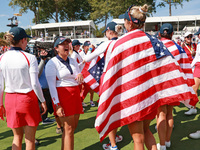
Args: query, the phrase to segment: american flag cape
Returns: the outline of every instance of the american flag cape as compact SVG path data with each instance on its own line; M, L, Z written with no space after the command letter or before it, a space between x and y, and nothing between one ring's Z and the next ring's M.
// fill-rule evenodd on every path
M175 58L177 62L178 62L182 70L180 71L183 72L185 74L186 78L187 81L186 81L190 89L192 94L193 94L193 98L189 100L180 101L186 106L190 108L191 108L191 104L193 106L195 106L198 101L198 98L192 87L195 83L191 66L190 62L186 53L184 49L179 45L175 42L171 40L165 38L161 38L161 40L171 53Z
M104 57L105 56L102 55L98 56L91 61L90 62L86 62L84 67L82 71L83 76L84 78L84 82L89 86L90 86L91 89L97 93L99 93L99 81L103 71L104 65Z
M157 111L158 106L191 98L191 93L178 67L175 63L178 63L170 56L171 54L163 44L162 42L155 38L145 34L142 30L137 29L129 32L117 40L113 47L109 62L102 82L101 91L97 115L95 123L95 127L100 136L100 142L106 137L109 132L118 127L126 125L136 121L144 120L146 116L155 111Z

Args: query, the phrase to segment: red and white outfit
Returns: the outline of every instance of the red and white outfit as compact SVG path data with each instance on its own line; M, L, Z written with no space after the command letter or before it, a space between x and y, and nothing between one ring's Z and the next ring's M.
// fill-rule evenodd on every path
M200 42L198 42L197 47L195 58L193 60L191 65L194 69L194 70L193 74L195 78L196 77L200 78Z
M83 59L80 55L79 53L74 50L73 49L73 53L69 56L72 58L77 61L78 64L82 62L83 60ZM81 72L84 67L84 64L80 64L79 66Z
M8 51L1 56L0 65L0 76L1 80L0 87L0 107L3 103L3 97L4 81L5 83L5 93L6 91L5 100L5 105L7 121L7 126L11 128L17 128L28 125L29 126L37 126L41 120L40 113L37 96L41 102L45 101L38 79L38 64L35 56L31 54L25 52L18 47L14 47Z
M70 66L71 66L73 73L72 75L69 69L56 57L51 58L46 65L45 73L46 77L48 83L51 96L54 104L60 104L63 109L64 109L65 115L66 116L68 116L76 114L82 114L83 110L80 95L80 91L78 82L75 79L76 77L80 72L77 62L73 59L69 57L68 56Z
M192 95L183 77L178 68L177 63L171 56L165 55L165 53L169 53L166 48L159 52L162 43L157 39L151 36L149 36L139 29L135 29L120 37L113 46L110 57L103 80L102 79L101 93L99 102L98 111L95 123L95 127L99 133L101 141L104 139L109 132L118 127L126 125L136 121L142 121L154 117L157 110L161 105L165 105L169 103L189 99L193 96ZM153 41L155 45L152 44Z
M185 42L183 47L182 47L185 51L186 52L189 59L190 63L191 64L194 58L193 57L191 54L193 51L196 51L196 44L194 43L190 44L192 45L187 45Z
M187 55L183 49L182 50L181 46L177 45L175 45L175 43L171 40L165 38L161 38L161 40L171 53L179 64L181 68L183 73L184 73L186 77L187 83L194 97L193 99L189 100L182 101L187 107L191 108L191 104L193 106L195 106L198 101L198 99L192 87L195 84L194 79L194 78L191 65ZM174 104L176 105L175 102ZM178 47L179 46L179 49Z

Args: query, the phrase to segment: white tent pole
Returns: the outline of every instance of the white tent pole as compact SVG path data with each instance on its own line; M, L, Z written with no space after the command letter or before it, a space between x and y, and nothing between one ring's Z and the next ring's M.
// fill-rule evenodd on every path
M74 27L74 39L76 39L76 37L75 26Z

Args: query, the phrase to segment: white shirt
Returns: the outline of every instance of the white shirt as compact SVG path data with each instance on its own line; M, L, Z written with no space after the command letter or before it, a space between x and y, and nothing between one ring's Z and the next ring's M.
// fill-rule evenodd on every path
M73 74L71 74L67 67L59 60L55 57L54 57L48 61L46 65L45 73L49 87L50 93L54 103L55 104L59 103L58 95L57 92L56 87L62 87L77 86L79 85L77 81L75 79L80 72L78 65L78 63L73 59L69 57L69 62L71 67L73 71Z
M200 62L200 42L198 42L196 52L195 58L193 60L191 64L192 67L194 67L197 62Z
M109 44L109 47L106 54L106 57L104 58L105 62L104 68L103 72L105 72L106 69L109 61L112 49L113 46L116 41L117 40L108 40L110 41L106 41L99 45L92 53L85 56L84 59L87 63L88 62L95 58L96 57L106 52L106 50Z
M72 58L77 61L78 64L82 62L83 60L81 56L77 53L76 53L74 50L70 56ZM79 67L79 68L81 72L84 66L84 64L80 64Z
M27 93L33 90L36 94L41 102L45 101L38 79L38 64L35 56L31 54L25 52L21 50L22 51L16 50L9 50L1 56L0 65L0 78L1 76L0 83L0 96L2 95L4 86L4 80L5 82L5 92L10 93ZM2 97L0 97L0 107L2 104ZM30 65L29 67L28 63L29 61Z

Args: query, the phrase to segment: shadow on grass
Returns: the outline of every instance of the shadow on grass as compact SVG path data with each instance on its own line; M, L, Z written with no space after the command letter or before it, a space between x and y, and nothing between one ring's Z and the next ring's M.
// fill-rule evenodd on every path
M118 130L117 135L122 135L123 137L123 141L119 143L117 143L118 148L120 149L126 146L131 143L133 143L132 138L130 134L127 126L122 126L124 127L121 127L119 131ZM103 144L107 144L109 142L109 138L107 136L103 141L102 143L98 142L95 143L89 146L84 148L83 150L100 150L104 149L102 147Z
M35 149L40 149L42 147L46 147L48 144L48 146L57 142L57 140L62 138L62 135L56 135L58 136L53 136L42 138L39 139L40 145L35 147L37 148ZM59 147L58 149L60 149Z
M7 130L9 131L1 132L0 135L0 140L6 138L11 137L9 136L13 136L12 130Z
M79 120L78 125L75 131L75 133L80 132L83 130L87 129L88 128L94 128L94 124L95 122L96 116L92 117L89 117L91 118Z

